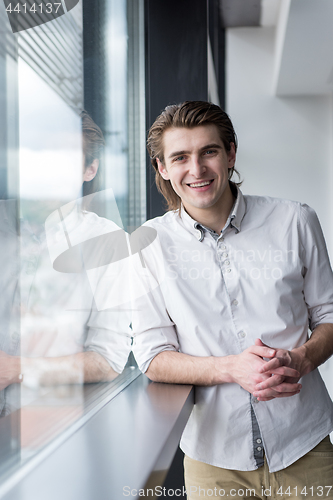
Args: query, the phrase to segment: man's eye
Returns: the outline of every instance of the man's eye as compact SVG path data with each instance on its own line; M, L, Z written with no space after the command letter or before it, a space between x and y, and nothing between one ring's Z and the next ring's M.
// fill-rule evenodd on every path
M211 155L217 152L216 151L216 150L207 150L203 153L207 155Z
M175 160L176 162L180 162L184 160L185 160L185 156L178 156L180 157L176 157Z

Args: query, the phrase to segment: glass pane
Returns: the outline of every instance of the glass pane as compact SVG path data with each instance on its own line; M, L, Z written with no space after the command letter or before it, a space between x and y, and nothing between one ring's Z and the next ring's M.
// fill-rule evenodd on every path
M3 369L0 373L0 440L2 444L0 455L0 478L24 463L46 446L63 439L83 419L87 418L135 377L137 372L129 355L131 350L131 314L128 258L130 254L127 231L132 231L145 220L144 83L143 40L143 2L120 0L93 2L88 1L38 4L31 1L18 4L21 10L15 13L7 0L0 4L0 128L1 183L0 220L2 255L2 288L4 298L1 307L2 342L0 348Z

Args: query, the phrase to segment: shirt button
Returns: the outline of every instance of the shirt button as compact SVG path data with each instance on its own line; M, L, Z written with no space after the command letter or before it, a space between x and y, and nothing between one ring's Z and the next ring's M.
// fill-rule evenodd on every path
M236 299L232 301L232 305L237 306L238 305L238 301Z
M230 261L226 260L228 261L225 261L225 265L230 265Z
M263 441L259 438L256 440L257 444L261 444L262 442Z
M253 397L252 402L255 403L259 403L259 400L255 397Z
M221 255L226 258L227 256L228 258L228 253L225 252Z
M227 271L225 272L230 273L231 271L231 269L229 268L225 270Z
M262 451L262 447L258 446L257 448L257 452L258 450L259 452Z
M244 331L240 331L242 332L239 332L238 337L241 338L245 338L246 337L246 333Z
M224 250L227 248L226 245L222 245L221 247L223 251Z

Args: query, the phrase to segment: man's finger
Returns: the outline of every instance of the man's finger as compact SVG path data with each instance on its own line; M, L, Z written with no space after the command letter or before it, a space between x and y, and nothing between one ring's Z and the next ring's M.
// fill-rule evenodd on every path
M263 373L271 371L282 366L287 366L290 364L291 360L287 353L287 351L284 356L278 356L278 355L272 359L268 361L260 368L260 372Z
M277 393L288 393L298 391L300 391L302 387L303 386L299 383L292 383L284 382L279 385L275 386L274 389Z
M287 397L292 396L299 393L302 387L301 384L296 383L296 384L283 383L272 388L268 388L260 391L255 390L253 393L254 396L258 398L258 400L263 400L260 398L275 397Z
M283 376L273 375L275 376L270 377L264 381L261 382L256 385L255 390L256 391L259 393L259 392L272 387L280 385L283 382L284 378ZM256 395L256 393L253 394Z
M278 376L279 375L274 375L256 385L255 390L256 392L253 393L254 397L255 396L266 389L277 386L283 383L284 377Z
M300 378L300 372L293 368L285 366L278 367L278 368L263 372L266 373L270 373L273 375L281 375L285 377ZM263 373L261 369L260 371L262 373Z
M258 401L269 401L273 399L279 398L290 397L297 395L301 391L294 391L296 392L288 393L277 393L273 396L267 396L265 397L261 396L257 396Z
M297 379L292 385L290 382L286 382L289 388L293 385L297 385L297 380L300 376L299 373L295 370L283 367L283 368L275 371L272 376L263 381L261 381L256 385L255 390L260 391L271 387L280 386L285 380L289 376ZM293 375L288 375L290 373Z
M250 349L249 347L251 353L255 354L263 358L271 358L275 356L276 352L275 350L268 347L252 345Z
M268 372L275 369L280 368L278 367L283 366L282 361L280 358L274 358L269 361L268 361L263 365L260 367L259 372L262 373Z

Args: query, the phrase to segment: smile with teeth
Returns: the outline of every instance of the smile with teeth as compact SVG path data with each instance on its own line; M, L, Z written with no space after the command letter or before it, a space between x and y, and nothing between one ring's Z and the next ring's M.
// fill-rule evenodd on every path
M194 183L187 184L192 188L197 188L206 186L212 183L214 181L212 180L208 180L206 181L205 181Z

